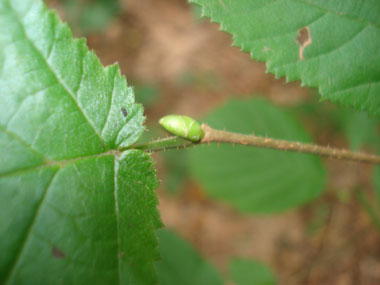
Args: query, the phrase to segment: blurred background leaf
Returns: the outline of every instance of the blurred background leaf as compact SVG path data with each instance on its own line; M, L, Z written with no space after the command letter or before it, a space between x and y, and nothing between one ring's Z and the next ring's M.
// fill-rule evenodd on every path
M168 192L172 194L178 194L183 189L183 185L188 176L189 163L188 156L188 149L182 149L180 150L169 150L162 153L162 158L163 156L165 166L167 169L164 182L163 180L164 189Z
M253 284L262 285L272 285L276 284L275 278L273 274L265 265L260 262L252 260L246 259L232 259L229 264L229 271L230 277L234 283L234 284L239 285L255 285Z
M303 154L241 146L225 145L213 145L207 146L201 145L190 150L190 162L191 172L195 179L200 182L209 196L227 203L244 212L266 213L277 212L305 203L318 196L324 188L324 169L318 157ZM300 125L287 113L264 100L255 98L248 100L230 100L221 107L215 109L204 119L211 127L240 133L271 137L280 139L306 142L310 142L310 138Z
M160 285L166 285L222 285L222 280L215 268L208 263L185 241L173 232L167 229L162 229L157 232L159 241L159 245L161 260L156 263L156 268Z
M380 145L379 119L372 118L365 112L355 112L348 109L340 109L338 113L341 125L349 143L351 150L357 150L365 145L373 147Z
M379 21L376 15L380 13L380 5L378 1L364 1L358 10L356 0L346 0L346 5L342 5L337 1L294 1L290 0L274 1L250 0L231 1L213 0L189 0L202 6L202 15L209 17L211 21L220 24L220 29L233 35L233 45L239 47L244 51L250 53L251 57L266 62L267 70L277 77L285 77L287 81L301 80L301 85L318 88L322 98L378 116L380 115L380 100L377 95L380 90L379 81L380 77L379 68L377 64L380 60L379 50L380 46L380 34Z
M379 119L371 117L365 112L360 112L344 107L340 108L326 101L319 102L315 96L309 100L291 107L289 110L299 115L300 119L311 119L313 126L318 127L316 133L321 134L327 129L336 134L340 134L345 136L351 150L357 150L365 146L374 147L380 144L380 138Z
M85 35L90 33L94 33L105 30L109 24L118 14L120 10L120 5L118 0L48 0L52 4L62 8L66 19L74 33Z
M152 107L156 103L159 98L159 87L152 83L131 83L134 87L135 95L135 99L136 101L144 106L144 108Z

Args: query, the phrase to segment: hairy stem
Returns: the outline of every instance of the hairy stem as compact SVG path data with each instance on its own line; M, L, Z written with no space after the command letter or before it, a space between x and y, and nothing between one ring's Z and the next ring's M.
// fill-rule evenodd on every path
M142 144L134 145L127 148L139 149L150 152L161 151L174 148L179 149L205 143L223 143L238 144L257 147L275 149L285 151L291 151L312 154L337 159L376 164L380 164L380 156L361 152L352 152L347 150L307 143L295 142L264 137L253 135L248 135L213 129L207 125L203 124L201 127L205 134L201 141L195 142L175 136L156 140Z
M201 141L201 143L206 143L213 142L238 144L247 145L265 148L278 149L276 150L290 151L313 154L321 156L325 156L331 158L361 162L376 164L380 164L380 156L358 152L352 152L348 150L306 143L288 141L269 138L252 135L247 135L218 130L213 129L207 125L203 124L202 128L206 134Z
M138 149L150 152L162 151L170 149L177 149L186 148L187 146L191 146L197 144L193 142L176 136L172 136L174 137L169 137L161 139L159 139L145 143L141 144L137 144L127 148L128 149Z

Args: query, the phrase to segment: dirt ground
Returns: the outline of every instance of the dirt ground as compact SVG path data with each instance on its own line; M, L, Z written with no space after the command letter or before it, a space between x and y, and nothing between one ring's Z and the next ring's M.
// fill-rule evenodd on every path
M236 256L257 259L269 265L275 272L279 284L380 284L380 239L379 232L355 197L356 190L364 191L367 196L371 193L370 178L371 168L367 165L327 160L323 160L328 173L328 184L323 196L306 206L277 215L257 216L240 214L229 207L207 199L198 185L189 179L180 195L171 197L162 187L158 190L162 220L166 226L174 229L190 242L225 275L228 259ZM122 72L131 84L138 83L154 84L159 87L159 99L156 104L146 108L147 123L150 124L165 114L175 113L200 116L230 97L248 98L254 94L260 94L278 105L287 106L310 100L315 96L315 91L299 87L298 82L286 84L283 80L265 73L265 64L250 60L249 55L231 46L231 36L218 30L218 25L206 20L197 20L196 11L183 0L122 0L122 10L119 17L112 22L107 30L101 33L87 36L88 45L94 50L104 64L119 62ZM330 132L315 133L316 127L310 125L310 131L316 142L344 146L345 139ZM166 170L156 155L159 178L164 181ZM195 78L192 84L179 84L181 76L190 74Z

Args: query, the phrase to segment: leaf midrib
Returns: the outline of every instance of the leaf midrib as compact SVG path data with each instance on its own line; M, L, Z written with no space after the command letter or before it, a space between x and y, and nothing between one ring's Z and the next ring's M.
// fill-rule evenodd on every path
M89 155L81 156L69 159L57 160L47 160L45 156L41 153L34 149L26 142L20 138L16 139L38 156L45 161L41 164L35 165L31 167L27 167L6 172L0 174L0 178L8 176L17 175L24 172L42 169L48 167L52 167L57 166L61 168L68 164L74 163L83 159L100 157L110 155L116 156L123 152L113 149L106 152ZM60 79L54 70L50 65L47 60L43 55L41 51L37 48L33 41L28 35L25 29L22 21L20 17L16 11L13 7L9 0L8 0L9 10L21 28L24 37L31 45L35 51L40 57L43 61L47 70L53 75L58 85L60 85L75 104L82 115L88 124L92 129L103 146L105 145L104 140L92 124L81 108L74 95ZM13 136L17 136L12 131L5 128L3 128L6 133L12 133ZM113 100L114 86L115 82L114 81L111 99L111 105ZM109 112L106 119L102 132L109 118ZM29 8L25 15L30 12Z
M6 172L0 174L0 178L14 175L18 175L25 172L37 170L49 167L53 167L58 166L56 167L62 168L70 164L73 164L79 162L79 161L91 158L97 158L107 156L114 156L115 158L119 156L124 150L110 150L106 152L90 155L77 157L75 158L64 160L45 160L44 163L36 165L29 167L22 168Z
M62 169L62 167L58 167L55 171L46 187L46 188L36 209L30 224L27 230L15 257L11 265L7 275L5 279L4 284L8 284L13 276L22 255L24 251L38 216L48 194L50 188L58 174ZM120 245L119 222L119 213L117 197L117 172L118 170L117 157L113 152L114 160L113 158L114 167L114 171L113 175L114 179L114 198L115 208L114 206L115 214L116 226L117 248L116 257L118 277L118 284L121 284L120 258L119 256L120 250ZM82 158L68 161L67 163L75 163L78 161L84 159ZM101 155L89 156L90 157L96 157L103 156L107 153Z

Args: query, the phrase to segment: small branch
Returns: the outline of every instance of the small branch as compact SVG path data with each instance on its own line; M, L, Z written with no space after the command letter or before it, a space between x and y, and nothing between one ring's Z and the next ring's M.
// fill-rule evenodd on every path
M352 152L348 150L335 148L307 143L295 142L250 135L241 134L218 130L213 129L207 125L203 124L201 127L204 132L204 137L199 142L195 142L176 136L156 140L146 143L134 145L120 150L122 151L128 149L138 149L150 152L162 151L170 149L180 149L204 143L223 143L238 144L257 147L275 149L285 151L291 151L312 154L337 159L376 164L380 164L380 156L372 154L357 152Z
M380 156L364 153L356 152L352 152L348 150L329 147L312 144L288 141L262 137L253 135L247 135L218 130L213 129L207 125L203 124L202 128L205 134L200 143L210 143L210 142L238 144L254 146L265 148L277 149L278 150L306 153L338 159L355 161L360 162L376 164L380 164Z

